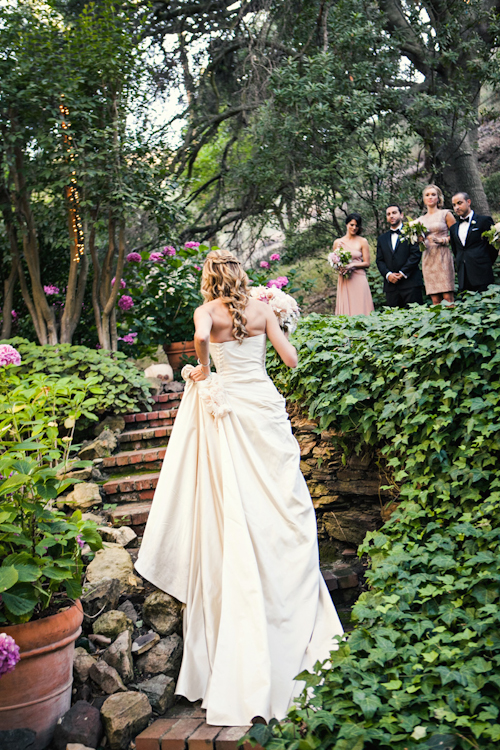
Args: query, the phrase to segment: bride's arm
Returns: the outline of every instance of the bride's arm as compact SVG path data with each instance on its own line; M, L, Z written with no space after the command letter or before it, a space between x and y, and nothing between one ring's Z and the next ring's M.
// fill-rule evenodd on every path
M200 364L191 371L191 379L196 381L206 379L210 373L209 354L210 333L212 328L212 318L208 311L202 306L197 308L194 314L195 331L194 340L196 353Z
M285 365L291 368L295 368L298 363L298 357L295 347L289 342L279 325L276 317L270 308L266 307L266 333L273 346Z

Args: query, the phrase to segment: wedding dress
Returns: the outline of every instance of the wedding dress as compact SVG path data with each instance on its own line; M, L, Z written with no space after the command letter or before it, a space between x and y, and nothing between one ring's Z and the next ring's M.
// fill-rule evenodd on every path
M136 567L140 575L185 604L183 661L175 692L193 701L202 699L209 724L232 726L245 725L255 716L283 718L293 698L304 685L293 680L298 673L327 658L343 629L319 569L316 522L310 495L299 468L300 452L285 410L285 403L265 371L266 334L210 345L210 352L218 373L198 384L188 379L164 461Z

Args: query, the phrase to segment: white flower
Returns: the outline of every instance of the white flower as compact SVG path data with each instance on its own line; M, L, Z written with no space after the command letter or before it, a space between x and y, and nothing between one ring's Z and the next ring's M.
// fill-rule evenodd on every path
M65 419L64 424L65 428L70 429L74 427L75 423L75 419L73 417L69 417Z
M49 422L47 426L50 427L58 427L57 422L53 421L52 421L50 422Z

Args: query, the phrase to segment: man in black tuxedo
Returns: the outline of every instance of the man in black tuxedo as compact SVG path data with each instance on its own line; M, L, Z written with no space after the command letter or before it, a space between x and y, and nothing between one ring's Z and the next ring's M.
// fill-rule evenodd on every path
M389 231L379 236L377 243L376 263L380 272L384 279L384 290L388 307L405 307L414 302L422 304L422 288L423 280L419 266L421 258L421 252L418 244L410 245L408 241L400 238L400 232L403 225L403 213L399 205L389 205L386 210L386 217L390 227Z
M450 229L451 248L456 258L457 264L459 291L467 290L477 292L486 291L488 285L494 282L493 265L499 253L481 234L490 229L494 223L491 217L477 215L471 208L471 200L468 194L462 191L453 196L452 201L453 209L459 220Z

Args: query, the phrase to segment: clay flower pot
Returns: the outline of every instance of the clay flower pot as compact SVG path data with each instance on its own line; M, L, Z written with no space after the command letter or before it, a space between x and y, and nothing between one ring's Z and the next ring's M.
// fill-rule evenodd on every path
M83 615L82 605L78 600L74 605L48 617L22 624L5 627L3 631L14 638L21 651L21 658L14 670L0 678L0 726L2 730L24 728L32 729L37 733L35 743L29 750L41 750L49 744L57 721L70 707L71 702L72 674L74 643L80 634Z
M163 345L164 350L168 357L171 367L175 370L179 370L181 362L188 357L196 357L196 353L194 344L194 340L192 341L183 341Z

